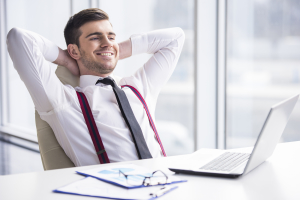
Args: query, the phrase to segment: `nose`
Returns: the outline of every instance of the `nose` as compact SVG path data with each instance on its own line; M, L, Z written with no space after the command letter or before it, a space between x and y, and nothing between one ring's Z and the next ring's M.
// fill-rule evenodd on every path
M102 47L100 48L107 48L105 47L109 48L113 46L112 41L108 40L110 39L106 37L104 37L102 41L100 46Z

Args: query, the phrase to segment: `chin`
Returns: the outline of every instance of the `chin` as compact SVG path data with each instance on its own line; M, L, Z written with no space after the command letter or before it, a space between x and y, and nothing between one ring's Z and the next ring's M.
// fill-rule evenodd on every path
M103 67L103 68L108 70L111 69L111 70L115 69L115 68L117 64L117 62L108 62L106 63L102 63L101 67L102 65Z
M112 73L114 70L116 65L111 65L113 66L108 66L102 67L98 70L106 73L104 74Z

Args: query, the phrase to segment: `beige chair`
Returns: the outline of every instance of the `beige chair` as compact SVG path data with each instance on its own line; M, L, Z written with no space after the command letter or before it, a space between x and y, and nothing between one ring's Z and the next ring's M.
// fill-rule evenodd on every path
M40 117L36 110L35 113L35 117L37 132L38 142L40 151L41 159L43 164L44 170L48 170L64 168L75 167L74 163L71 161L62 148L59 144L54 134L52 129L47 122L43 121ZM63 84L68 84L74 87L79 85L79 77L72 75L70 71L66 68L62 66L58 66L56 72L55 72L57 76Z

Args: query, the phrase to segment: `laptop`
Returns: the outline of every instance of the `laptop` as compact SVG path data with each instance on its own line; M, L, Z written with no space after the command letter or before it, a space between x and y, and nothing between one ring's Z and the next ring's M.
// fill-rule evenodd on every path
M264 123L255 145L251 153L239 152L236 150L203 149L201 149L192 154L190 158L168 169L177 173L200 175L235 178L248 173L261 164L268 158L271 156L286 126L290 116L299 98L299 94L298 94L279 103L273 106L272 106Z

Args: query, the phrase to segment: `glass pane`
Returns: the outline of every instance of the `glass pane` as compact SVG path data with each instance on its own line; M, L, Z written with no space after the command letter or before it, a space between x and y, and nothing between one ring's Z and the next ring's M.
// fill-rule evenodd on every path
M76 14L77 13L84 9L90 8L90 0L72 0L72 13L73 11L72 15ZM64 22L67 23L67 22L68 21Z
M58 0L46 1L32 0L28 1L22 0L10 0L6 1L7 17L7 32L14 27L18 27L38 33L54 42L62 48L66 48L63 32L66 23L70 15L70 1L62 1ZM36 130L35 125L34 106L30 96L24 84L21 80L17 72L14 68L11 59L8 59L8 110L9 114L8 119L8 123L12 124L21 128L34 131ZM53 65L53 69L55 69L55 65Z
M227 148L233 148L253 145L262 127L271 106L278 102L298 93L299 93L300 71L300 1L294 0L277 1L265 0L255 0L253 1L239 0L228 1L227 20L227 25L228 29L227 36L227 114L226 118L227 134ZM298 121L300 116L300 106L298 103L281 138L281 142L300 140L300 136L297 132L300 128Z
M42 165L40 153L38 153L39 145L20 139L6 135L0 134L0 148L0 176L3 175L15 174L32 172L43 171L43 165ZM3 142L7 140L8 142ZM10 142L14 144L10 144Z
M168 155L176 155L189 153L193 151L193 106L194 92L193 80L194 56L193 47L194 43L193 26L194 21L193 14L194 0L189 0L185 1L179 0L166 0L162 1L156 0L149 1L129 0L125 1L121 0L115 0L107 1L101 0L99 5L101 9L108 13L115 32L118 34L117 39L119 42L129 38L132 34L150 31L152 30L173 27L180 27L184 30L186 38L182 53L175 70L172 76L160 94L158 100L156 108L156 125L163 144ZM119 61L115 73L122 77L131 75L147 61L151 55L139 55L123 60Z

